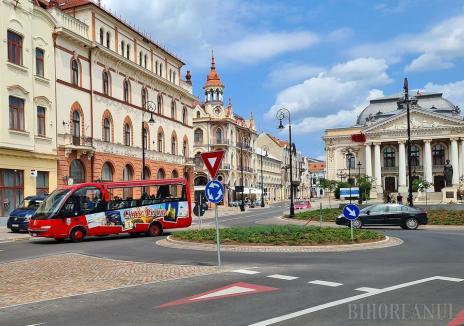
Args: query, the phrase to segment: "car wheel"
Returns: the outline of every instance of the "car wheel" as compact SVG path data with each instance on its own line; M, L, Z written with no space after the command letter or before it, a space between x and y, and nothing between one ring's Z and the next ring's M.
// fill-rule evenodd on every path
M85 235L85 231L83 228L79 227L77 228L76 228L71 231L70 238L72 242L80 242L84 239Z
M410 230L412 230L417 229L419 224L417 219L415 218L408 218L405 223L406 228Z
M149 228L147 233L148 235L149 236L154 237L162 235L163 231L161 225L158 223L152 223Z
M352 221L353 228L358 229L360 229L363 225L362 220L358 218L356 218L356 219Z
M401 225L399 226L403 229L407 229L408 228L404 225Z

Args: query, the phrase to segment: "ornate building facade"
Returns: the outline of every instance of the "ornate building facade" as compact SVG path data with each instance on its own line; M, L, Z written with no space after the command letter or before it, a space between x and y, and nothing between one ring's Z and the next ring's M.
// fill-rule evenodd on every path
M244 196L254 197L260 196L257 180L255 145L257 135L252 112L249 121L234 113L230 98L227 107L224 106L224 86L216 70L215 59L212 55L211 68L204 86L205 97L203 103L197 103L193 111L195 167L195 188L198 193L203 191L209 177L200 156L202 152L218 150L224 150L225 154L217 176L218 180L224 184L227 190L224 202L226 205L231 201L239 200L239 196L234 187L244 185Z
M0 216L5 216L20 203L25 196L48 192L56 187L57 183L56 177L57 173L55 86L54 80L55 72L54 51L52 35L57 23L52 15L35 1L14 1L5 0L0 2L0 29L2 33L3 44L0 55L2 64L0 68L0 99L2 106L0 121Z
M372 100L368 106L358 116L356 125L351 127L326 130L324 137L327 160L327 170L328 178L335 180L347 178L349 169L352 176L360 174L372 177L375 190L372 195L380 196L384 193L407 193L408 185L406 109L401 96L391 96ZM458 107L443 97L441 93L431 93L427 94L417 93L412 99L410 109L411 137L411 162L412 178L425 180L435 185L428 191L435 192L440 192L444 186L444 165L449 158L453 167L453 185L458 185L464 174L464 122ZM345 154L352 153L352 157Z
M193 161L191 153L193 135L192 124L192 109L195 98L192 94L192 88L189 72L186 81L180 79L181 68L184 64L180 59L94 2L85 0L50 1L48 10L59 23L53 34L54 38L56 69L58 165L58 185L102 180L107 181L140 180L144 174L145 179L180 177L184 176L193 182ZM145 166L141 167L143 147L145 148Z

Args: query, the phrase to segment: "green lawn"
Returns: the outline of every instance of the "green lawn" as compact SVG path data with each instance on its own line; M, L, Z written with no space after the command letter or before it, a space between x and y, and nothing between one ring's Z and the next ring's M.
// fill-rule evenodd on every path
M464 210L458 210L435 209L433 210L429 210L428 213L429 224L434 225L464 225ZM338 208L326 208L322 210L323 218L323 222L334 222L337 216L342 215L342 210ZM320 210L310 210L312 211L299 212L294 215L296 219L304 220L319 221L320 217ZM288 215L284 216L288 218Z
M307 227L291 225L267 225L263 226L237 227L220 229L220 235L221 243L226 244L243 244L284 245L312 245L335 244L347 244L351 243L350 236L350 232L348 228L339 228L317 227L311 226ZM172 234L172 239L179 240L207 243L215 243L216 239L216 229L204 229L202 230L192 230L176 232ZM383 234L373 231L361 229L362 230L354 230L354 242L359 243L380 240L385 238Z

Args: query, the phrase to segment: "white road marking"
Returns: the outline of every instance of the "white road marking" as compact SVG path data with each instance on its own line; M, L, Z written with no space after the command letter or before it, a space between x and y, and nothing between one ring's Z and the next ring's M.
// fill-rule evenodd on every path
M380 291L380 290L376 288L365 287L361 287L354 290L365 292L372 293Z
M344 304L362 299L376 295L382 293L384 293L415 285L432 281L437 280L449 281L454 282L459 282L464 281L464 279L438 276L433 276L435 277L431 277L409 282L396 285L381 289L375 292L371 292L357 295L334 301L308 308L298 311L252 324L249 326L265 326L272 325L277 323L306 315L311 313L330 308Z
M256 291L255 289L244 287L238 286L234 286L219 291L196 297L189 299L189 300L193 301L210 298L223 296L227 296L233 294L237 294Z
M244 274L249 275L259 274L261 272L257 271L250 270L244 269L241 269L237 270L233 270L232 272Z
M36 326L48 324L48 322L42 322L44 323L30 324L25 326Z
M311 284L324 285L322 286L337 287L343 285L342 283L331 282L327 281L318 280L314 280L314 281L307 282Z
M283 275L278 274L275 274L267 276L268 278L272 278L286 280L293 280L298 279L298 277Z

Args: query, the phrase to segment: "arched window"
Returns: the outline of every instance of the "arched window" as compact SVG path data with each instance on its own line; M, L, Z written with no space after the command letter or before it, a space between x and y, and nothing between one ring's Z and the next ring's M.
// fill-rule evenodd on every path
M182 122L183 124L187 124L187 110L185 106L183 107L182 116Z
M162 115L163 114L162 109L163 103L162 99L162 95L160 93L157 98L157 110L159 115Z
M411 166L419 166L420 164L420 151L418 146L416 145L415 145L411 147Z
M179 176L179 174L177 170L173 170L171 174L171 178L178 178Z
M79 65L77 61L78 60L72 60L71 64L72 74L72 84L77 85L79 85Z
M113 169L110 163L106 162L102 167L101 176L101 180L104 181L109 182L113 181Z
M128 164L124 166L123 171L123 181L129 181L133 180L133 171L132 167ZM134 188L124 188L123 193L124 199L132 198L133 196L132 189Z
M171 103L171 118L175 119L176 117L176 104L174 100L172 100Z
M200 153L196 153L194 158L195 164L195 168L198 169L203 169L204 165L204 163L201 157ZM197 185L196 183L195 185Z
M176 136L172 136L171 141L171 154L176 155L177 155L177 141Z
M186 158L190 157L189 156L188 149L188 144L186 140L183 141L182 155Z
M111 140L111 127L110 122L108 118L105 118L103 124L104 129L103 134L103 140L106 142L110 142Z
M106 34L106 47L109 48L110 48L110 34L108 31Z
M129 102L130 95L129 82L126 80L124 80L123 85L123 98L125 102Z
M121 54L124 58L125 50L124 52L125 48L125 42L123 41L121 41Z
M85 172L84 167L81 161L77 159L76 159L71 162L69 170L69 177L73 179L73 184L76 184L85 182Z
M105 95L109 95L109 78L108 73L107 71L103 71L102 77L103 85L103 92Z
M443 145L441 144L437 144L432 147L432 151L433 165L444 165L445 163L445 149Z
M160 168L157 173L157 179L165 179L165 171L161 168Z
M163 152L164 150L164 135L162 131L160 131L159 133L158 131L157 148L158 152Z
M194 140L195 144L199 145L203 144L203 130L199 128L195 130L194 135Z
M104 32L103 28L100 28L100 36L99 34L100 38L100 44L103 45L104 43Z
M145 54L144 59L144 67L147 68L147 54Z
M197 111L196 116L197 119L201 117L201 115L199 111Z
M141 93L141 103L143 108L146 108L147 102L147 90L144 88L142 88Z
M127 59L130 59L130 44L127 44L126 49L126 55Z
M131 144L131 129L128 123L125 123L124 126L124 143L126 146L130 146Z
M396 163L395 162L395 152L393 148L389 147L388 147L384 149L384 167L395 167Z
M162 63L160 63L159 68L160 73L159 73L162 78L163 76L163 72L162 71L163 67Z
M216 131L216 144L221 144L223 143L222 134L222 130L221 128L217 128Z
M140 51L139 54L139 65L142 66L142 51Z
M80 144L81 129L80 120L80 115L78 111L74 111L73 114L73 144L78 145Z
M149 180L151 176L151 172L149 168L146 165L144 168L144 176L143 174L144 180ZM146 192L148 193L149 192L149 188L148 187L144 187L145 191Z
M174 70L173 75L173 83L176 83L176 73Z

